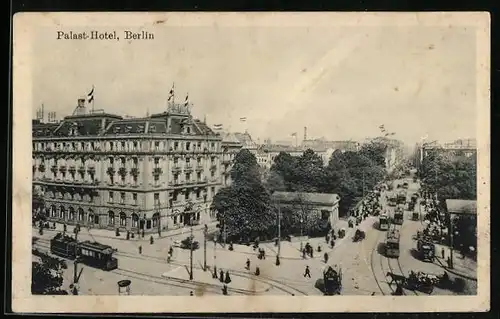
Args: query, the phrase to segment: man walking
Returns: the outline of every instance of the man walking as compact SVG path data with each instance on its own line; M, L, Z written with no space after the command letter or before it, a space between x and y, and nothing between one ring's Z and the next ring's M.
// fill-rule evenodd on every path
M310 279L311 277L309 266L306 266L305 270L304 277L308 276Z

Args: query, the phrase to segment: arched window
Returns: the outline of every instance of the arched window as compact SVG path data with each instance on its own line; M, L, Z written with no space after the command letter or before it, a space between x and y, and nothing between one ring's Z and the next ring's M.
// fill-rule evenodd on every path
M132 226L133 228L137 228L139 225L139 219L138 215L134 213L133 215L132 213Z
M51 207L50 214L51 217L56 217L57 211L56 206L52 205Z
M73 207L69 207L69 216L68 220L74 220L75 218L75 211Z
M65 212L65 208L62 206L60 206L59 214L59 218L62 219L64 219Z
M152 227L155 228L159 226L159 220L160 216L159 213L157 213L153 214L153 216L152 220L153 224Z
M81 208L79 208L78 211L78 220L79 222L83 222L85 218L85 213L83 209Z
M89 224L93 224L94 222L94 213L92 209L89 209L88 216L88 222Z
M127 222L126 215L124 212L120 212L120 226L126 226Z
M108 216L108 224L110 225L114 225L115 223L115 216L113 211L109 211Z

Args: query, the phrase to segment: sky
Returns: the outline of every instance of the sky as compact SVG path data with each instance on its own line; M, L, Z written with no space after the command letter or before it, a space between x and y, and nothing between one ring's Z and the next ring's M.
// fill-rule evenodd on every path
M176 27L159 25L146 30L153 33L156 39L147 41L56 41L56 28L42 28L33 44L33 113L44 103L45 112L56 111L59 118L72 113L78 97L86 95L94 85L95 108L106 112L139 117L165 111L169 91L175 81L176 101L182 102L188 92L194 117L206 120L209 125L222 124L227 131L248 131L255 140L295 140L290 134L297 132L300 141L307 126L308 138L325 138L331 140L361 140L379 135L381 124L398 139L412 145L425 135L430 140L448 141L476 136L475 30L461 27L276 27L251 27L206 26ZM239 122L241 117L247 117L246 123ZM122 29L115 29L121 37Z

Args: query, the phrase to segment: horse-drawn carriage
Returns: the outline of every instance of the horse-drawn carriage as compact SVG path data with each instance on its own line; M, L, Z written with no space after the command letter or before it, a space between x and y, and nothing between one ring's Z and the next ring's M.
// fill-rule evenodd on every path
M353 237L353 242L357 242L363 240L365 237L365 232L361 230L358 229L357 228Z
M406 285L409 289L413 290L417 290L429 294L433 293L434 286L440 282L440 277L432 274L428 274L423 272L415 272L411 271L406 281Z

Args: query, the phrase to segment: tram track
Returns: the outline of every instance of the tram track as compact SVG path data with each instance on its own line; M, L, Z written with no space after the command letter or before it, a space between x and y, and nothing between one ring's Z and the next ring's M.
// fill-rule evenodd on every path
M122 275L127 276L131 278L143 280L160 284L169 284L176 287L195 289L201 285L205 287L210 287L214 290L218 291L222 288L215 284L195 283L191 281L174 277L164 276L160 277L119 267L117 270L111 271L118 274L123 271ZM257 276L239 270L231 269L226 269L235 275L252 280L258 281L268 285L272 288L276 289L291 295L308 295L306 292L269 277ZM115 252L115 255L127 258L132 258L140 260L149 260L157 263L174 265L179 266L188 266L187 264L173 261L167 262L166 258L143 255L136 256L132 254L121 252ZM256 295L260 293L250 290L228 287L228 291L230 291L246 295ZM42 248L47 251L50 251L50 241L45 239L39 240L33 245ZM178 282L179 284L168 283L160 280ZM197 265L192 268L199 269L204 269Z
M382 288L380 281L377 278L377 276L375 270L374 260L374 256L377 252L378 255L378 250L379 240L381 235L379 234L378 234L373 247L372 248L370 256L370 266L372 274L376 284L380 291L382 295L386 295L383 289ZM382 266L382 261L381 264Z
M295 295L297 294L304 295L308 295L304 291L283 283L277 280L273 279L269 277L261 276L256 276L240 270L225 268L226 270L231 272L232 274L252 280L258 281L267 284L273 288L280 290L291 295ZM114 253L121 257L131 258L146 260L150 260L154 262L161 263L166 263L168 260L161 258L157 257L140 255L141 256L136 256L126 253ZM188 264L183 263L174 261L170 261L168 264L179 266L188 266ZM194 265L193 268L198 269L204 269L198 265Z

